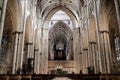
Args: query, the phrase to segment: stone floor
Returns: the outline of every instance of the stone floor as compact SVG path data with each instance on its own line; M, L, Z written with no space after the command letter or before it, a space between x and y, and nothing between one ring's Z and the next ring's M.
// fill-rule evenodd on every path
M66 77L57 77L52 80L72 80Z

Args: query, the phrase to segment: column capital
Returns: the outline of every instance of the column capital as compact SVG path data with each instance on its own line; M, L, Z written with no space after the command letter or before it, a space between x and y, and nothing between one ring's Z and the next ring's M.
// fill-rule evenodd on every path
M88 42L91 44L96 44L96 42L92 41Z
M105 30L101 31L98 32L102 33L109 33L109 31Z
M34 51L39 51L39 49L34 49Z
M12 34L14 35L15 34L22 34L24 32L14 31Z
M26 43L24 44L26 45L32 45L34 43L28 43L30 42Z
M83 50L89 50L87 48L83 48Z

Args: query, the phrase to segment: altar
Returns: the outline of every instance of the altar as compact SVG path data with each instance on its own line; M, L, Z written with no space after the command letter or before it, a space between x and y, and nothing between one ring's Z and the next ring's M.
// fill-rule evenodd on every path
M49 61L48 65L49 63L48 69L48 73L51 74L70 74L74 72L74 62L72 61Z

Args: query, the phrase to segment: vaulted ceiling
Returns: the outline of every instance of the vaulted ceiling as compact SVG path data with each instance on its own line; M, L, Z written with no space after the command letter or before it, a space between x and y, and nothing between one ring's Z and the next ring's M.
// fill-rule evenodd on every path
M39 9L40 7L40 13L42 17L45 17L54 9L62 7L67 9L76 17L78 17L79 13L80 4L81 0L38 0L37 5Z
M71 29L63 22L59 21L61 22L57 22L54 26L54 27L51 28L49 32L49 37L50 45L55 46L53 45L58 45L62 43L64 46L65 44L68 49L68 47L71 43L70 44L70 40L72 40L73 36Z

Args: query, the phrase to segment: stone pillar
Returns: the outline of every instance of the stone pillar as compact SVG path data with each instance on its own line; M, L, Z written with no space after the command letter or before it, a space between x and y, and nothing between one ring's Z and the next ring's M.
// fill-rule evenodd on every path
M0 50L1 48L1 43L3 31L4 23L6 10L7 2L9 0L0 0Z
M36 67L37 65L37 69L36 73L39 74L40 74L40 66L41 68L40 61L40 54L38 50L37 55L37 63Z
M26 43L27 49L27 58L32 58L31 55L31 51L30 53L31 49L32 43Z
M102 73L106 74L110 74L111 72L111 65L112 59L111 54L110 43L109 36L109 32L107 31L101 31L100 34L100 41L101 47L100 45L101 49L100 47L101 51L101 55L102 67Z
M39 41L40 42L39 49L39 56L38 54L39 58L39 74L42 74L42 38L40 36Z
M89 51L88 58L89 62L88 60L88 66L93 66L93 55L92 44L91 43L93 42L89 42Z
M39 49L34 49L34 62L33 66L34 64L34 69L33 73L37 73L38 75L38 60L39 56L38 58L39 54L38 56Z
M88 66L93 66L94 68L95 73L98 73L98 60L97 47L96 42L89 42L89 47L90 45L89 49L90 47L89 52L90 50L89 55L90 65Z
M18 65L22 70L24 58L24 51L25 43L24 44L25 40L24 42L25 38L25 34L26 24L26 16L27 14L26 13L27 9L26 11L27 7L27 0L26 0L23 5L24 5L24 7L23 12L24 12L23 16L21 20L22 20L21 23L22 24L21 27L21 32L22 32L19 36L20 40L19 41L19 52L18 50L19 56L19 61ZM26 56L26 62L27 62L27 55ZM26 54L28 53L25 53ZM26 63L26 64L27 64L27 63Z
M89 72L87 71L88 65L88 49L83 49L82 59L83 69L83 73L86 74Z
M12 74L16 74L14 73L18 70L16 70L17 65L16 67L17 63L17 56L18 44L18 37L19 33L18 32L14 32L13 35L13 44L14 42L13 47L13 57L12 70Z
M23 55L24 55L24 58L23 62L26 66L28 63L28 58L32 58L30 56L30 45L31 47L32 43L25 43L24 47L26 48L26 49Z
M80 60L79 62L80 58L79 60L80 54L80 39L79 32L79 28L75 28L77 29L74 29L73 34L73 46L74 58L75 72L75 73L79 73L80 71L80 64L79 66Z
M42 49L42 66L43 74L47 74L48 68L48 29L47 28L43 28L43 32L42 43L42 47L41 45Z
M32 59L32 62L31 62L33 65L33 57L31 57L31 54L35 54L30 51L33 49L31 49L33 45L33 43L27 43L25 44L27 49L26 48L26 53L23 53L27 55L24 55L24 63L25 65L28 64L28 59ZM31 73L33 73L33 69L32 68Z
M18 68L22 69L20 65L21 63L21 53L19 52L20 50L18 49L21 49L20 42L21 44L21 36L22 32L18 32L18 38L17 42L18 40L17 46L17 50L16 63L16 71Z
M103 71L102 68L102 61L101 56L100 43L101 42L100 37L100 32L99 34L100 26L99 21L100 17L99 19L98 5L97 0L94 1L95 6L95 10L96 22L96 32L97 40L97 44L98 48L97 46L98 50L97 49L98 57L98 70L99 72Z
M40 53L39 56L39 74L42 74L42 53Z
M114 0L115 4L116 11L118 23L119 29L119 36L120 34L120 1L118 0Z

